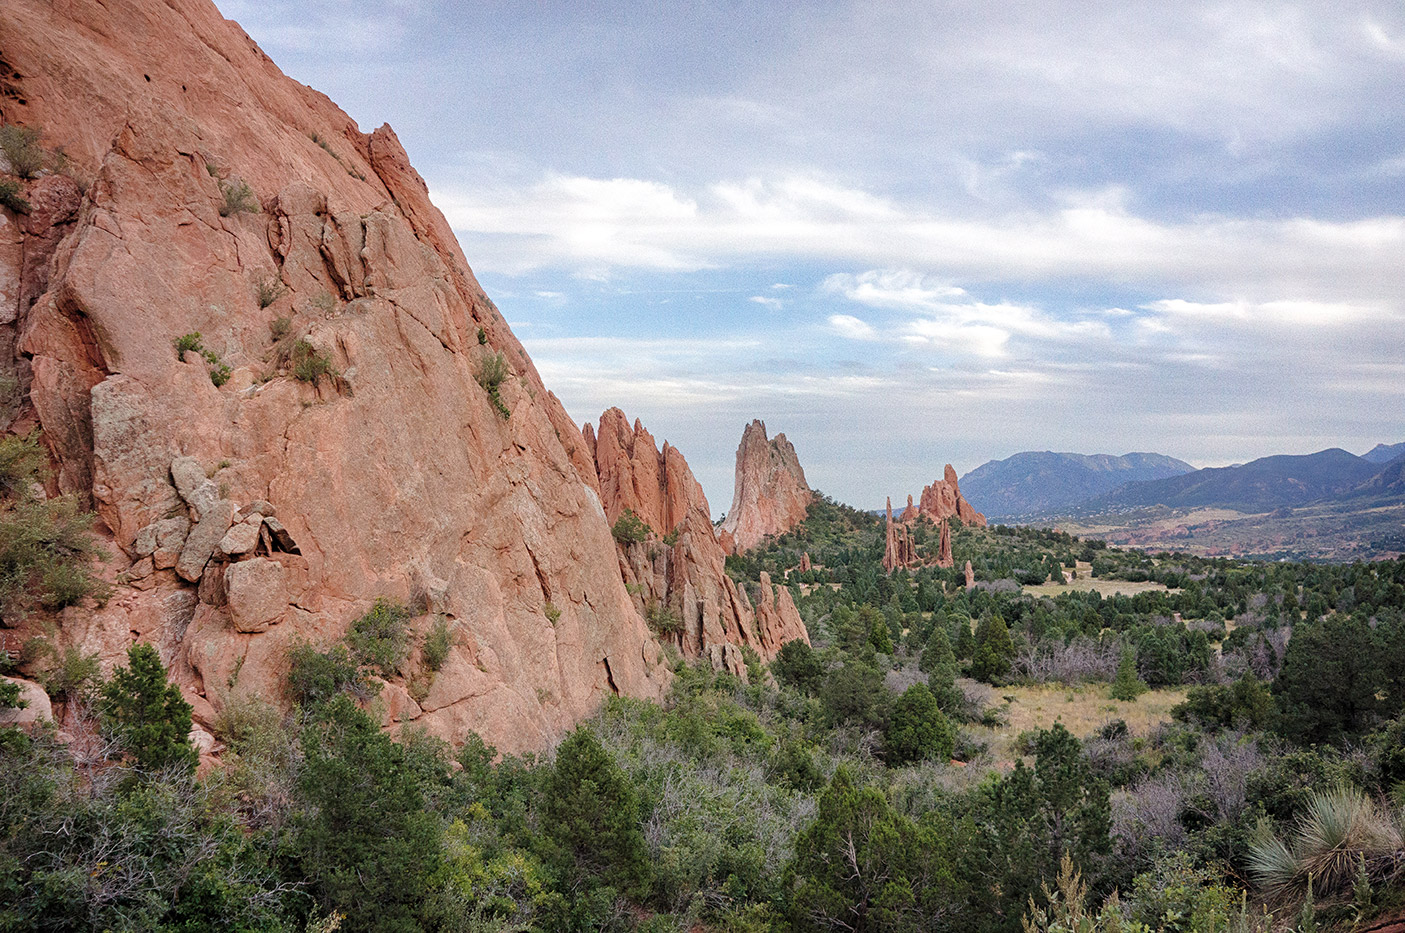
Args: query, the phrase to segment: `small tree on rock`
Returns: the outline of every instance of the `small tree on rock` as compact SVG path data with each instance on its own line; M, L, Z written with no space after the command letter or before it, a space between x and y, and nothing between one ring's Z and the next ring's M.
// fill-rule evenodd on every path
M198 761L197 753L187 740L192 727L190 705L182 697L178 687L168 682L164 667L155 648L149 644L138 644L128 648L128 667L117 669L102 691L100 709L105 730L120 742L142 771L154 771L172 766L193 769Z

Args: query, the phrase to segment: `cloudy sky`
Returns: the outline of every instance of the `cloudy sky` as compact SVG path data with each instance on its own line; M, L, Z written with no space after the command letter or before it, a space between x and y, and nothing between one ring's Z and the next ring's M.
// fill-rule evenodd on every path
M329 94L367 130L390 121L455 229L476 272L577 422L615 404L684 451L718 513L730 505L734 449L753 416L793 440L813 486L865 508L918 491L951 461L960 472L1022 450L1159 451L1206 466L1340 445L1355 452L1405 438L1405 16L1400 2L957 2L666 3L228 0L220 3L290 75Z

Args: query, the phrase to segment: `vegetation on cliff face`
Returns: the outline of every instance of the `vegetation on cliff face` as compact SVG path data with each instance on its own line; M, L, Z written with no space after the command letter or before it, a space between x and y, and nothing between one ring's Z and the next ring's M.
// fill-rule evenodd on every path
M736 931L1253 931L1340 928L1405 907L1400 799L1404 793L1405 561L1349 566L1256 564L1117 552L1044 531L956 529L957 558L980 568L975 588L940 567L882 575L875 524L820 499L805 526L732 564L733 573L784 572L783 553L810 550L816 569L789 574L815 645L792 642L750 683L681 663L665 704L615 697L550 755L502 758L474 736L457 751L412 729L392 740L379 728L365 671L404 657L392 611L366 621L358 651L304 649L294 668L292 714L253 700L223 717L223 766L203 777L102 744L103 723L70 715L82 734L65 746L50 732L0 734L0 929L306 930L432 931L687 930ZM1015 572L1050 566L1093 572L1103 581L1129 576L1175 584L1124 596L1016 582ZM1095 718L1015 732L1021 705L1056 692L1090 697ZM1132 715L1171 686L1122 700L1110 692L1142 684L1171 684L1185 702L1156 721ZM136 685L114 679L103 695L158 696L151 670Z

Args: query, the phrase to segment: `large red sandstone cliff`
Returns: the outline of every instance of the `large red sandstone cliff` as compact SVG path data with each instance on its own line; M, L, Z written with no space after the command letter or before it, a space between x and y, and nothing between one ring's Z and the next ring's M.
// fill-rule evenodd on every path
M794 449L783 433L768 440L765 423L754 419L745 429L736 456L733 503L721 527L733 552L741 552L756 546L767 536L784 533L802 522L813 497Z
M651 536L642 543L619 546L619 568L641 613L656 618L676 619L679 631L667 635L687 657L708 657L714 666L745 676L740 648L748 645L769 661L785 642L799 638L808 642L808 634L787 587L773 585L764 572L758 585L740 588L725 572L726 554L711 521L709 503L680 451L665 442L661 452L651 434L636 420L632 427L623 411L613 407L602 414L598 432L587 423L582 432L595 463L606 515L612 523L629 508L651 528Z
M659 648L622 583L592 454L471 272L446 222L388 125L366 135L326 97L291 80L207 0L6 0L0 7L0 119L44 130L43 145L65 149L70 168L25 184L29 215L0 209L0 374L16 378L22 399L8 429L41 426L56 469L55 491L72 492L96 509L111 557L104 574L117 585L108 603L64 610L56 638L113 663L134 639L155 643L206 725L233 696L277 697L289 646L300 640L329 645L379 596L409 601L427 610L414 624L424 630L437 612L451 620L457 646L418 702L398 681L383 691L389 717L455 740L472 728L508 752L543 746L614 692L658 697L669 679ZM270 330L274 325L308 341L340 374L306 383L280 365ZM178 359L173 341L193 331L231 372L218 387L196 353ZM497 353L507 369L498 391L506 418L477 379ZM220 211L242 183L252 189L256 212ZM684 509L691 487L668 501Z

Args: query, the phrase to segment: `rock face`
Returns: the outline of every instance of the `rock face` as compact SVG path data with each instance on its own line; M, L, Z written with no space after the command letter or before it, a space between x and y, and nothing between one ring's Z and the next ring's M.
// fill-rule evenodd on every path
M0 676L0 681L4 681L17 685L20 690L21 707L0 709L0 728L11 727L19 727L31 732L36 725L53 720L52 704L46 691L37 683L25 679Z
M941 523L939 550L937 565L942 568L950 568L954 565L949 524L945 519Z
M636 608L688 657L708 657L716 668L746 676L739 646L749 646L769 661L784 642L799 638L809 642L807 632L786 586L774 586L765 573L749 594L725 573L726 553L711 523L709 503L680 451L665 442L661 451L650 433L636 420L632 426L622 410L613 407L602 414L598 431L587 423L583 429L584 443L594 461L607 520L613 522L629 508L651 528L647 541L618 545L619 573L631 592Z
M731 507L722 526L733 542L733 553L745 551L759 544L766 536L784 533L802 521L814 496L807 483L794 448L782 433L768 440L765 423L754 419L744 431L736 456L734 495Z
M961 519L963 523L985 527L987 523L985 516L977 511L962 497L958 485L956 472L951 465L947 464L944 470L944 478L936 481L923 489L919 501L918 514L929 518L934 522L940 522L944 519L955 516Z
M910 493L907 497L907 503L905 508L901 514L900 521L904 524L909 524L916 521L919 515L918 508L914 505L913 497Z
M900 567L905 568L920 564L908 526L894 521L890 497L886 504L886 520L885 553L882 564L888 573Z
M72 492L99 514L115 593L105 605L64 610L58 640L118 663L133 638L155 643L205 725L232 696L278 697L289 645L298 638L329 646L378 597L402 600L450 619L456 645L421 703L406 699L394 716L454 741L473 729L508 753L543 747L614 692L657 698L670 680L657 643L625 589L587 445L472 274L446 222L388 125L367 135L324 96L291 80L207 0L119 0L104 4L9 0L0 7L4 122L44 127L43 146L66 150L69 172L23 183L28 215L0 208L0 376L16 379L24 401L4 416L10 431L40 425L55 468L54 491ZM508 371L498 390L505 418L476 378L491 357ZM296 378L289 358L314 354L333 373ZM219 364L174 349L176 339L195 333ZM683 515L693 490L680 486L667 501ZM217 387L210 374L227 365L229 378Z

